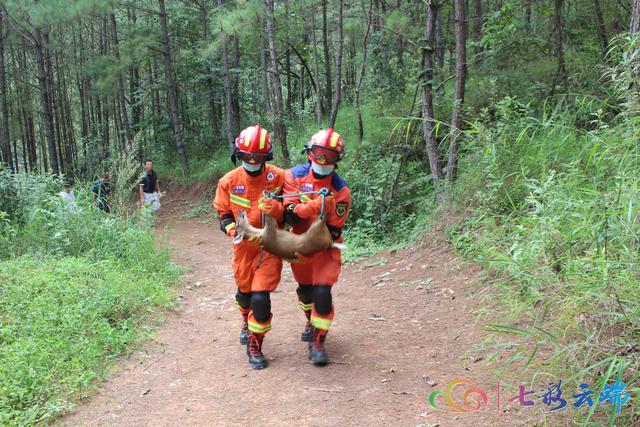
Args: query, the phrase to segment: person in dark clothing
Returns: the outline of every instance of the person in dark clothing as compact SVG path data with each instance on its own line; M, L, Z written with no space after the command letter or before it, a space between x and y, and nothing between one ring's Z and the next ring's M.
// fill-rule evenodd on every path
M150 205L154 212L158 212L161 208L160 201L160 184L156 173L153 169L153 163L151 160L147 160L145 164L145 174L141 180L139 186L140 202L139 200L140 205Z
M110 201L111 189L111 176L110 172L106 172L101 179L94 181L92 187L92 197L94 205L103 211L109 213L111 212L111 205Z

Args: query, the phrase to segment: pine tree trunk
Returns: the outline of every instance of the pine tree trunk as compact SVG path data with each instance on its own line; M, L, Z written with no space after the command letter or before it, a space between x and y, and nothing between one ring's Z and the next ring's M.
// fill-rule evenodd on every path
M72 118L72 112L68 94L67 79L65 69L65 65L66 61L63 60L61 53L67 50L62 40L61 52L56 52L55 58L57 74L59 99L60 104L60 114L61 124L60 124L62 135L61 144L63 145L64 161L65 166L63 170L65 174L69 174L73 172L74 168L75 148L75 142Z
M287 47L285 58L285 67L286 79L287 91L286 106L286 110L289 114L292 110L293 94L292 90L291 67L291 49Z
M130 98L132 102L131 108L132 112L131 117L132 118L131 125L131 131L134 136L139 131L143 110L143 99L141 89L140 70L138 64L135 64L130 67ZM127 16L129 21L132 26L137 26L137 16L134 9L127 7ZM139 148L139 156L142 157L142 145Z
M2 117L0 134L1 142L0 147L2 150L2 160L11 171L16 171L13 160L11 151L9 121L8 97L5 66L5 28L2 11L0 11L0 106Z
M274 0L265 0L266 12L266 23L269 47L271 59L272 71L272 81L274 88L275 99L274 106L275 119L274 128L275 135L281 147L284 167L290 166L290 158L286 140L286 128L284 124L284 109L282 91L282 87L277 59L278 58L275 43Z
M79 73L78 68L76 68L75 78L80 102L81 124L81 137L84 157L86 160L87 152L87 141L89 132L87 114L87 104L84 80ZM82 23L79 24L78 38L76 36L75 27L72 27L73 44L74 52L74 57L77 61L81 69L84 65L84 60L83 56L84 46L82 34Z
M230 74L232 85L232 99L233 121L233 125L234 135L238 135L240 133L241 119L241 114L239 98L240 98L239 82L240 80L239 76L240 62L239 35L235 33L232 36L232 43L233 47L232 52L232 59L231 66L233 70Z
M13 113L18 123L17 129L19 130L22 149L23 170L27 173L29 170L27 163L27 140L26 127L24 126L23 117L21 113L21 103L18 93L17 102L17 113ZM15 171L17 172L17 167Z
M358 55L357 48L358 35L355 27L351 27L350 32L349 55L348 53L349 58L346 65L347 70L345 80L345 88L355 88L357 81L357 59ZM366 12L362 12L366 15Z
M551 94L555 93L555 83L558 78L563 88L564 93L568 93L568 85L564 54L564 33L562 15L563 0L554 0L555 8L556 41L556 55L558 64L556 80L554 78L554 87Z
M292 109L293 96L294 96L292 88L291 59L291 44L289 36L289 27L288 24L285 28L285 44L287 47L285 54L285 60L286 82L287 88L286 109L287 113L291 113ZM289 14L289 0L284 0L285 14L288 20Z
M108 105L106 101L104 102L98 102L99 109L102 106L102 112L100 116L98 121L102 127L102 136L103 154L103 158L106 162L110 157L111 148L110 127L109 119L110 120Z
M329 36L327 26L327 0L322 0L322 34L323 50L324 60L325 82L325 105L327 109L331 108L333 104L332 99L332 90L331 61L332 61L329 48Z
M435 45L435 61L437 68L441 71L444 66L445 54L446 48L445 47L443 31L442 26L442 15L438 8L436 17L435 38L436 38Z
M440 202L440 181L442 177L440 158L437 151L437 142L435 128L435 117L433 103L433 94L435 39L437 17L439 13L439 5L438 1L432 0L428 6L425 33L426 48L422 51L422 68L423 72L422 93L423 138L425 143L430 167L433 185L437 202Z
M96 97L96 107L98 108L98 112L96 125L101 127L103 158L104 163L110 159L111 147L110 115L108 106L109 100ZM106 19L102 19L100 24L99 41L98 48L101 55L107 55L107 24Z
M358 137L361 142L364 136L364 129L361 110L360 101L361 90L366 70L367 46L369 35L371 30L373 11L373 1L370 0L369 5L369 9L367 21L367 26L365 31L365 35L362 41L362 62L361 60L359 71L356 82L355 95L355 105L357 118L358 132ZM364 6L363 2L361 6Z
M233 148L236 135L234 132L233 119L233 111L231 78L229 72L228 52L227 45L227 36L224 32L224 30L221 25L222 36L221 37L221 50L224 92L225 96L225 103L226 131L231 151ZM223 4L222 0L218 0L218 6L221 8Z
M266 114L270 114L272 111L270 102L269 89L269 82L267 69L266 50L264 44L263 31L259 31L259 47L260 69L261 74L262 88L263 108ZM260 27L263 28L262 22Z
M474 32L473 39L476 44L475 51L475 69L479 68L480 60L479 60L483 50L479 43L482 38L483 17L482 4L482 0L475 0L475 9L474 28Z
M59 175L60 171L54 133L53 120L49 90L49 76L45 62L45 57L44 34L39 28L35 32L35 50L37 70L38 86L40 94L40 101L42 120L49 158L49 161L53 174ZM48 169L46 160L44 160L45 164L45 170Z
M211 146L215 147L220 134L218 119L218 115L215 100L215 93L214 89L213 76L212 77L213 70L208 60L205 66L205 72L206 76L205 80L209 109L209 119L212 131L211 140L212 138ZM199 0L200 18L201 28L204 42L207 43L209 40L209 31L206 1L204 0Z
M640 0L635 0L634 3L631 22L630 31L631 36L635 36L639 31L640 33Z
M379 0L373 0L373 10L374 8L373 17L373 32L376 33L380 31L381 27L381 22L379 10L380 5L379 4Z
M305 90L306 90L305 85L305 77L306 71L303 65L301 63L299 66L299 100L301 111L305 111L305 95L306 97Z
M315 8L311 10L310 16L311 28L312 44L314 60L314 67L316 78L315 77L316 107L316 119L318 129L322 128L322 118L323 114L322 107L322 94L320 84L320 74L317 44L315 22Z
M23 115L25 119L25 125L27 130L28 140L30 170L34 171L39 169L38 163L37 148L38 145L35 132L35 125L33 109L33 104L31 94L31 85L25 84L23 88L23 94L21 97L23 108ZM26 40L22 37L22 48L19 56L17 54L17 60L19 64L18 68L23 70L27 68Z
M459 139L461 132L461 110L464 102L466 78L466 38L465 23L464 0L454 0L455 13L456 67L455 96L452 114L451 127L451 135L447 167L447 178L451 183L456 179L457 171L458 149Z
M158 145L158 119L161 115L160 98L159 92L156 87L156 72L154 68L154 61L150 60L148 64L149 74L149 84L151 88L152 117L151 122L152 120L153 133L154 145Z
M335 96L334 96L332 109L328 127L333 128L336 120L341 99L342 77L342 65L343 53L344 37L343 32L344 0L338 0L339 4L338 21L338 50L336 60Z
M159 0L160 16L162 39L162 45L166 87L172 125L174 130L175 140L179 158L185 175L189 172L188 163L184 148L177 104L177 92L173 77L171 48L169 40L167 18L164 0Z
M124 132L127 143L127 151L131 150L133 146L133 138L131 130L127 111L123 76L121 71L118 71L117 76L118 106ZM118 68L120 65L120 61L119 42L117 30L117 24L115 16L115 13L111 13L110 17L111 21L111 29L113 40L113 48Z
M60 109L62 107L61 102L58 101L59 93L56 93L55 86L56 80L54 76L54 71L53 62L50 56L51 52L50 49L45 57L48 57L47 66L48 72L50 76L48 89L52 107L52 111L55 134L55 138L57 145L59 168L61 173L65 173L66 169L65 162L65 142L62 135L61 128L61 123L62 121Z
M602 52L602 57L606 56L608 41L604 20L602 7L599 0L593 0L593 2L596 18L596 29L601 46Z

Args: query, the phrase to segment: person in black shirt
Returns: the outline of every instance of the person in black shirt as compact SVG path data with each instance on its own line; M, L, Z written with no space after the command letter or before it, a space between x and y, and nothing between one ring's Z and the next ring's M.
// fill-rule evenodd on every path
M158 178L156 173L153 169L153 163L151 160L147 160L145 164L145 174L141 180L139 188L140 200L140 205L150 205L154 212L158 212L161 208L160 201L160 187Z
M111 210L110 198L111 188L111 176L110 172L106 172L101 179L94 181L92 187L92 197L94 205L103 211L109 213Z

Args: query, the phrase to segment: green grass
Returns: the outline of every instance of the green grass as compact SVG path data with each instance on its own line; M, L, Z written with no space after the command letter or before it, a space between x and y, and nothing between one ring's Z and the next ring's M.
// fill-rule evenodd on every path
M76 187L77 204L74 210L69 210L55 194L63 187L61 180L53 177L20 174L12 175L0 170L0 425L29 425L47 423L79 397L90 391L97 380L104 378L115 358L131 351L148 329L160 307L168 307L173 297L168 285L179 282L179 269L171 263L167 252L157 252L146 214L138 212L130 216L128 210L107 215L93 207L85 184L79 183Z
M176 270L170 267L166 256L157 256L158 267L140 266L135 269L113 260L95 261L70 257L49 259L27 256L0 262L0 420L0 424L29 424L45 422L69 406L71 401L90 390L95 381L104 378L115 358L130 351L142 335L141 325L148 323L157 307L167 307L172 299L165 285L177 281Z
M462 173L455 189L459 209L471 209L471 214L464 222L449 229L452 242L459 251L484 266L499 298L499 314L491 330L499 335L524 337L526 344L516 349L508 362L551 374L568 373L584 378L600 380L603 365L626 366L621 378L632 386L627 391L637 394L640 389L637 383L640 366L640 299L638 254L640 250L640 155L638 149L638 120L625 120L612 127L595 119L588 128L576 127L576 117L587 115L580 107L592 108L592 104L576 102L571 112L556 112L541 120L532 119L525 110L518 114L514 108L505 108L499 122L486 125L480 121L475 123L465 149L467 153L460 168ZM553 348L552 354L539 361L536 354L541 348ZM626 418L639 409L633 400L625 408Z

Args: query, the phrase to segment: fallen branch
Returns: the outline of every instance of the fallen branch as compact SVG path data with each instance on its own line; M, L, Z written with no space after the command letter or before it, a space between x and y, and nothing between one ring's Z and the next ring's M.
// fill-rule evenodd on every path
M343 390L337 389L333 390L321 388L310 387L304 386L305 389L317 391L328 392L334 392L339 393L343 392Z

